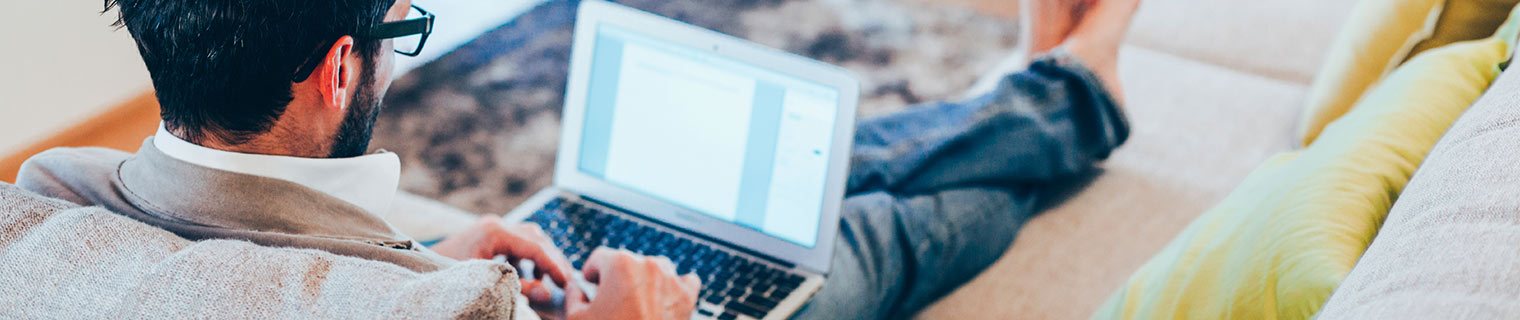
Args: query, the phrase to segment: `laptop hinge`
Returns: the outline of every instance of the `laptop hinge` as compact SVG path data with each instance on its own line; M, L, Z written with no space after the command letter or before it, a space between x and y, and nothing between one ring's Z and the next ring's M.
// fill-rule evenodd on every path
M781 266L786 269L795 269L796 265L792 263L758 252L731 243L723 240L707 236L707 235L651 218L623 208L607 202L596 199L586 195L577 193L580 198L609 208L627 214L635 216L643 220L669 228L679 230L688 235L695 237L724 246L730 249L763 259L767 261Z

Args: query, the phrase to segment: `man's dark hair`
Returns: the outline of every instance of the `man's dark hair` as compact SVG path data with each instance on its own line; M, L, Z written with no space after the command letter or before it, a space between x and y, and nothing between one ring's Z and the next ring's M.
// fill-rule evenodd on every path
M126 28L135 40L152 79L166 127L192 142L198 143L208 138L231 144L242 144L257 134L267 132L292 99L292 84L308 77L313 71L299 69L326 54L336 40L345 35L355 36L355 50L370 66L381 46L379 41L357 37L382 22L394 0L105 0L105 12L117 6L119 13L115 26Z

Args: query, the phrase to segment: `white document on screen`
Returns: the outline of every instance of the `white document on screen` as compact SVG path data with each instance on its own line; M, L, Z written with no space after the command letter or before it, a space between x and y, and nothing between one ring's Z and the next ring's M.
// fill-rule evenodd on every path
M629 42L625 47L616 96L605 175L607 180L640 189L647 193L729 221L735 220L747 138L756 84L752 78Z

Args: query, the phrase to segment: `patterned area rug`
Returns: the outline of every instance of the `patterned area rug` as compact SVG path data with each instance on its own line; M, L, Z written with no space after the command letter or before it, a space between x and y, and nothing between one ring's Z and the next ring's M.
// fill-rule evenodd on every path
M476 213L502 214L551 183L576 1L552 0L395 81L385 99L385 109L376 125L372 147L395 151L403 161L401 188ZM955 98L1012 51L1018 32L1016 22L979 15L969 9L902 0L626 0L621 3L848 68L863 80L862 117L898 110L919 102Z

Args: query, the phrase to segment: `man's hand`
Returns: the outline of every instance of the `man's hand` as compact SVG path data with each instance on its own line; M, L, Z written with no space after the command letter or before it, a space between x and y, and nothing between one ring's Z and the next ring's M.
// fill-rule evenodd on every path
M629 319L689 319L696 305L697 295L701 287L701 280L693 274L677 276L672 262L668 258L641 256L625 250L598 248L589 257L583 269L586 280L598 284L596 300L589 302L577 286L568 286L566 300L568 319L599 319L606 318Z
M568 260L543 231L535 224L523 224L507 225L500 218L487 216L480 219L468 229L444 240L431 247L438 254L458 260L483 259L492 259L498 255L505 255L509 262L515 266L524 259L534 262L535 279L543 279L546 275L562 288L575 286L568 285L572 268ZM540 302L552 299L552 294L541 281L522 281L522 291L531 301Z

